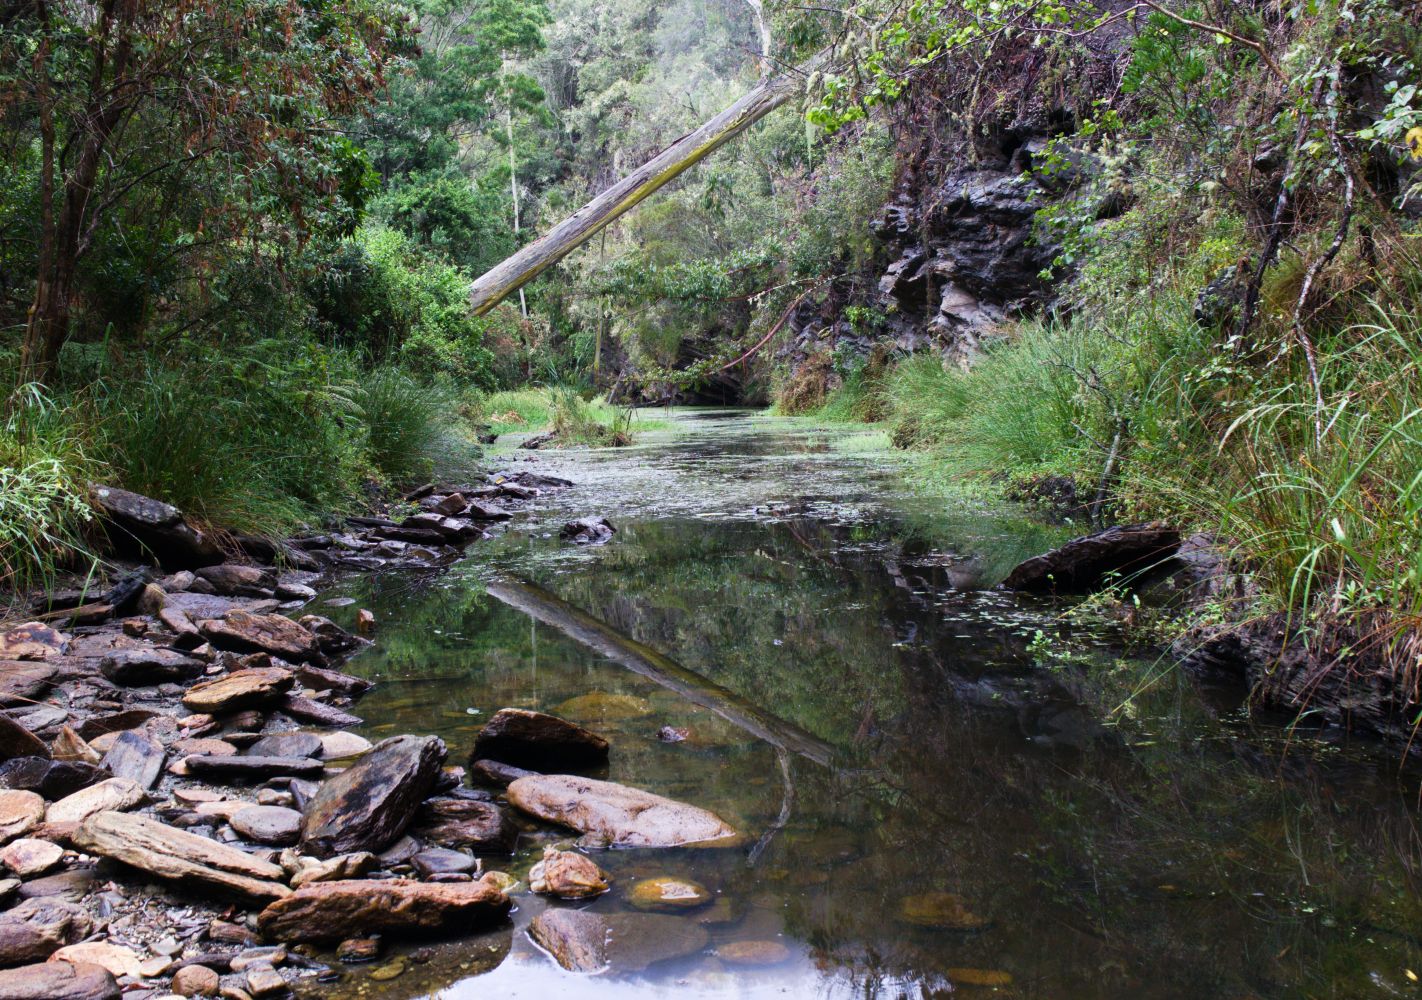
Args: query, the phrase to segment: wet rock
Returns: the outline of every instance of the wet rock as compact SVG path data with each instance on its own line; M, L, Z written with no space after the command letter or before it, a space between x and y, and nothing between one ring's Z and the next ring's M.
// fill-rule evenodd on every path
M353 964L372 961L379 957L381 950L381 943L379 938L352 938L341 942L337 949L337 956L340 961Z
M955 986L965 986L985 988L1003 988L1011 986L1015 978L1008 972L997 970L966 967L951 967L945 971L948 979Z
M902 920L916 926L959 931L977 931L987 926L988 921L969 910L963 899L952 893L937 891L907 896L900 902L899 915Z
M287 732L264 737L246 749L245 754L253 756L286 757L304 758L318 756L322 749L322 739L314 734L302 732Z
M579 853L547 847L541 860L529 872L529 888L535 893L566 899L583 899L602 894L610 888L611 877L590 859Z
M644 717L653 711L651 704L642 698L631 695L595 691L569 699L556 707L558 714L580 719L604 721L619 721Z
M304 687L313 690L331 690L352 696L361 694L369 690L374 684L369 680L339 671L306 664L297 667L298 679ZM322 651L329 654L333 652L343 652L355 646L349 646L335 651L327 649L323 639ZM305 622L316 617L307 616L301 620ZM322 639L322 634L317 632L318 639ZM361 641L356 641L354 645L359 645ZM354 636L346 636L354 640Z
M478 862L473 856L464 852L442 848L431 848L418 853L411 858L411 863L419 877L427 879L433 876L453 873L468 874L477 870Z
M366 738L351 733L339 731L319 736L321 745L319 756L324 760L340 760L359 756L368 752L373 746Z
M593 973L608 970L614 973L638 972L655 963L694 954L704 949L709 939L705 929L693 923L670 916L620 913L604 915L585 910L551 909L540 914L529 925L529 935L564 968L572 972Z
M779 964L789 959L792 953L784 943L774 940L747 940L728 943L717 947L715 954L730 965L752 967L761 967Z
M321 857L367 850L380 851L399 837L412 818L416 808L432 791L448 752L443 741L435 737L398 736L383 741L344 772L325 781L307 808L302 837L303 850Z
M9 707L30 703L42 698L50 689L58 668L52 664L41 662L27 662L0 660L0 707Z
M43 820L45 811L45 803L41 796L31 791L17 790L0 791L0 842L6 842L26 834Z
M216 971L203 965L190 965L177 970L172 979L172 991L179 996L188 997L216 997L220 987L220 977Z
M68 962L46 962L0 972L0 1000L119 1000L121 992L111 973L102 967L91 964L72 964Z
M486 758L542 771L557 770L578 770L599 766L608 760L609 745L606 739L582 727L548 714L523 709L503 708L494 715L476 738L473 759Z
M51 752L48 746L28 729L8 716L0 713L0 760L28 757L51 758Z
M600 545L609 542L617 529L606 518L588 517L566 523L560 530L559 538L581 545Z
M704 887L693 881L665 876L639 880L632 887L629 894L629 902L639 910L673 912L698 908L711 902L713 897Z
M471 519L483 521L506 521L512 519L512 514L500 506L482 501L472 500L469 505L465 515Z
M64 634L40 622L29 622L10 629L0 635L0 661L27 661L44 660L63 653L69 640Z
M201 661L170 649L157 647L136 647L118 650L102 658L99 672L114 684L125 687L145 687L171 682L185 682L201 676L206 665Z
M513 851L517 831L502 809L494 803L455 798L433 798L424 803L417 814L412 832L421 839L449 848L462 848L481 853L507 853Z
M0 914L0 965L10 966L43 961L57 949L87 937L92 931L92 920L82 908L72 903L52 898L27 899Z
M1180 547L1181 537L1178 531L1159 521L1143 524L1116 526L1069 541L1063 546L1025 561L1012 570L1003 585L1009 589L1048 592L1081 592L1099 587L1115 574L1128 576L1152 569L1172 557Z
M276 777L320 777L324 772L324 765L317 759L306 757L274 757L241 755L231 756L193 755L184 759L185 766L191 775L217 781L261 781Z
M92 494L95 504L101 511L110 543L121 552L142 555L150 553L167 569L182 569L216 564L222 561L222 551L208 538L185 522L178 508L131 492L111 487L97 487Z
M61 948L50 957L49 961L96 965L106 970L115 977L129 976L137 978L141 973L141 959L132 949L112 943L95 941L78 943Z
M690 730L686 727L681 727L663 726L658 730L657 737L661 742L668 743L676 743L686 741L690 735Z
M469 769L470 776L475 782L493 787L505 787L518 778L535 774L535 772L497 761L486 759L471 761Z
M64 848L48 841L30 838L20 838L0 849L0 862L9 870L22 879L32 878L46 874L60 863L64 854Z
M738 833L715 814L695 806L622 785L567 775L539 775L517 779L506 789L509 802L519 809L545 821L562 824L612 847L734 846L741 840Z
M302 815L295 810L278 806L253 805L245 807L232 815L230 821L232 828L247 839L258 843L279 846L283 846L296 843L300 835Z
M145 789L151 788L161 774L167 756L162 747L135 731L128 731L119 734L103 759L103 767L117 777L130 779Z
M198 624L199 630L215 648L242 653L264 652L288 661L297 662L316 658L320 655L316 637L298 624L283 616L270 614L257 614L241 609L228 610L220 619L207 619Z
M75 832L72 839L76 847L89 853L117 860L179 885L263 903L286 896L290 891L277 881L285 875L280 867L198 835L179 830L147 817L115 812L101 812L86 819Z
M46 757L31 756L11 759L0 763L0 788L31 791L51 800L64 798L102 779L107 774L95 766L79 762L52 761Z
M435 883L392 880L362 880L319 883L302 888L265 908L257 920L266 937L281 941L336 941L354 932L399 935L422 935L439 932L465 932L503 920L510 906L509 898L495 883L484 880L462 883Z
M344 711L303 696L287 694L275 705L281 712L299 721L321 726L339 727L360 725L363 721L361 718Z
M47 810L45 820L47 824L60 825L78 823L97 813L132 809L145 801L146 793L142 786L130 778L115 777L81 790L50 805Z
M200 683L189 689L182 699L183 705L194 712L217 715L255 708L264 708L278 701L295 682L293 672L279 667L262 667L241 670Z
M272 966L259 964L248 968L245 973L246 989L253 1000L266 1000L270 998L286 996L289 991L286 981Z
M198 569L196 575L210 583L217 594L225 596L245 596L266 597L271 595L276 585L276 574L268 569L231 563L225 563Z

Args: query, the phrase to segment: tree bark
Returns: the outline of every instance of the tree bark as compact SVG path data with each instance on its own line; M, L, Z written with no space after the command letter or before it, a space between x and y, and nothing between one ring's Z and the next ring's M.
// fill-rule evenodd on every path
M514 254L475 280L471 289L471 308L481 316L632 208L800 92L803 74L814 70L823 57L816 57L795 73L788 73L766 80L708 122L682 138L591 201L545 235Z

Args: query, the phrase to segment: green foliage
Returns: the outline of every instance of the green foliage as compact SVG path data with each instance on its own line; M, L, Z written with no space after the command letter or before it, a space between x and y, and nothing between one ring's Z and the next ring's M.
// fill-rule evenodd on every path
M367 454L371 463L393 485L406 488L431 479L447 482L467 481L474 475L480 452L460 414L465 400L447 384L428 382L397 366L380 367L361 379L355 398L367 435Z

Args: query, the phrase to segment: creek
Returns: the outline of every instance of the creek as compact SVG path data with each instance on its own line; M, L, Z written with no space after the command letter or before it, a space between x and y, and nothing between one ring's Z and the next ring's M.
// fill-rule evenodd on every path
M993 589L1014 563L1069 536L1070 530L915 487L910 464L872 432L823 428L742 411L678 410L629 448L499 454L503 467L564 476L578 485L541 497L534 511L441 576L356 579L322 598L354 597L355 604L311 608L349 625L360 606L376 613L378 642L347 666L379 683L360 705L369 739L407 732L439 734L462 764L482 723L504 705L543 710L589 726L613 743L607 778L710 808L748 835L741 849L592 851L614 880L612 891L582 906L607 915L630 910L629 886L664 874L699 882L713 902L675 915L706 933L691 953L640 968L634 941L627 961L595 977L564 972L524 932L548 902L519 888L511 927L422 948L391 949L375 966L350 966L322 995L371 998L600 997L922 997L998 995L1063 998L1415 997L1422 964L1417 778L1391 751L1302 734L1249 714L1242 691L1192 680L1150 648L1124 653L1125 632L1073 623L1062 604ZM489 595L493 580L528 581L690 672L690 688L634 670ZM754 707L797 739L779 740L697 694L695 677ZM516 856L483 859L523 881L545 846L573 840L547 831L523 834ZM605 515L618 529L608 545L577 547L557 538L563 521ZM679 742L658 738L664 726L687 731Z

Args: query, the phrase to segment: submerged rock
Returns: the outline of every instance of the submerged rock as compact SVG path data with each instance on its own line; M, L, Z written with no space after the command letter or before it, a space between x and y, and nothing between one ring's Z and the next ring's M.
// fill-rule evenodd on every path
M548 714L523 709L503 708L492 717L475 740L474 759L490 758L518 766L542 770L579 770L604 764L608 759L609 745L606 739L582 727Z
M265 908L257 919L264 935L278 941L337 941L355 934L421 935L442 932L465 932L502 920L511 906L507 895L491 880L454 883L436 883L395 880L362 880L318 883L306 886Z
M610 888L611 877L590 859L579 853L547 847L541 860L529 872L529 888L535 893L566 899L583 899L602 894Z
M572 972L594 973L606 970L616 973L638 972L656 963L697 953L705 948L709 940L707 931L698 925L677 918L659 915L619 913L605 915L585 910L549 909L531 921L528 931L531 938L542 947L564 968Z
M716 950L716 955L729 964L741 966L760 967L775 965L787 960L792 954L790 948L780 941L766 939L737 941L718 946Z
M970 910L962 898L950 892L935 891L906 897L900 902L899 915L903 921L917 926L960 931L975 931L986 927L990 922Z
M1009 589L1035 591L1079 592L1099 587L1113 574L1129 575L1149 570L1169 559L1178 551L1182 540L1179 532L1160 521L1142 524L1116 526L1072 540L1052 551L1026 560L1012 570L1003 585Z
M698 908L711 902L713 897L704 887L693 881L666 876L662 876L639 881L632 886L628 899L634 907L643 910L673 912Z
M581 545L600 545L610 541L617 529L604 517L587 517L566 523L560 530L560 538Z
M507 789L508 800L519 809L542 820L562 824L587 835L601 843L617 847L734 846L740 841L739 833L712 812L688 804L615 783L566 775L537 775L517 779Z
M306 810L301 844L306 852L322 857L359 851L380 851L398 838L413 818L418 805L426 799L434 787L448 751L441 739L406 735L384 740L344 772L323 782Z
M594 691L570 699L557 706L556 711L561 714L580 719L594 719L600 721L618 721L644 717L652 713L653 708L646 699L631 695Z

